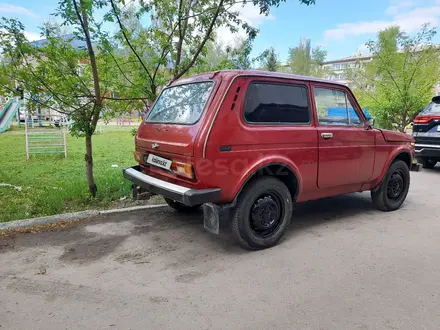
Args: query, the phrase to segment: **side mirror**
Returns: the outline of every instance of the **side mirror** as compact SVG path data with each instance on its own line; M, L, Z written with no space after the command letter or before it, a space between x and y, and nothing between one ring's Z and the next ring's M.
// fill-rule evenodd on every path
M370 128L374 127L374 125L375 119L373 118L368 118L366 122L367 127Z

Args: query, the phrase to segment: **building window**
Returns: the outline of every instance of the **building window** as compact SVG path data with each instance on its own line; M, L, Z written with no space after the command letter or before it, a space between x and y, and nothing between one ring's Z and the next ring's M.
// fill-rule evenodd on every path
M346 67L346 64L344 63L342 64L340 64L340 68L343 69L347 68Z
M333 64L333 69L336 70L340 69L340 64Z
M338 77L339 80L345 80L346 78L346 74L339 74Z

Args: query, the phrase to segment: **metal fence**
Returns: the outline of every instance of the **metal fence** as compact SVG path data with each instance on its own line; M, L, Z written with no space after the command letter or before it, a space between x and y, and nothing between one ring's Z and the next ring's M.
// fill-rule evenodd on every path
M27 159L30 159L31 155L48 154L63 154L66 159L67 157L67 141L66 137L67 133L67 123L63 118L58 115L54 116L49 115L36 117L29 114L24 110L25 122L26 152Z

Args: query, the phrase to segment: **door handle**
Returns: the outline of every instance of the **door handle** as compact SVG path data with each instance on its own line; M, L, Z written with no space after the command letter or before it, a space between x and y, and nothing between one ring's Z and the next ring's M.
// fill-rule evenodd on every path
M333 138L333 133L321 133L321 137L325 139L329 139Z

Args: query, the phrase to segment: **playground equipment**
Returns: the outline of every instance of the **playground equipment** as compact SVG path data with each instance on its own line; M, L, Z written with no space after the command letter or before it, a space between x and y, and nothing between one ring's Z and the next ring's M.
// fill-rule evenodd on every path
M0 111L0 133L2 133L6 131L14 118L14 116L18 113L23 101L21 100L15 100L14 98L10 98L6 104Z
M66 139L67 131L67 120L63 120L62 116L58 115L47 115L41 116L37 119L27 113L25 104L23 103L25 122L26 152L27 159L29 159L31 155L42 154L64 154L64 157L67 158L67 143Z
M328 115L334 117L346 117L347 115L347 109L344 107L337 107L332 108L328 108ZM348 110L351 118L357 117L353 108L349 108ZM370 112L369 114L368 108L364 108L363 111L367 119L370 119L371 117Z

